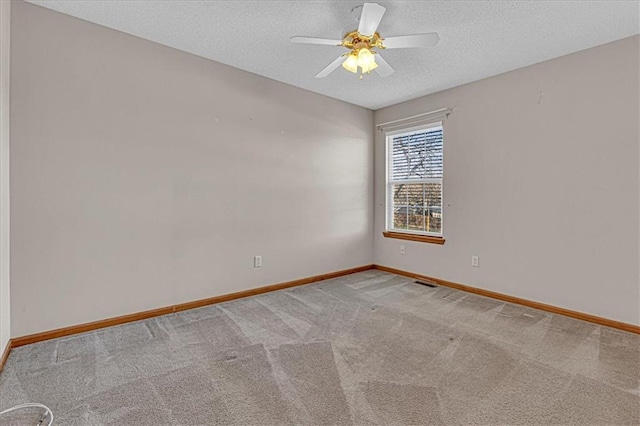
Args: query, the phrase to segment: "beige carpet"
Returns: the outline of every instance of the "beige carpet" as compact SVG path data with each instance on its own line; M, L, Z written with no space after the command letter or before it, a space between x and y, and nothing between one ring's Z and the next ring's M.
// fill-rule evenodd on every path
M15 349L0 377L0 410L22 402L41 402L54 409L58 425L164 425L387 424L570 424L581 425L640 424L640 336L449 289L424 287L402 277L374 270L323 282ZM0 424L34 424L40 414L29 411L0 420Z

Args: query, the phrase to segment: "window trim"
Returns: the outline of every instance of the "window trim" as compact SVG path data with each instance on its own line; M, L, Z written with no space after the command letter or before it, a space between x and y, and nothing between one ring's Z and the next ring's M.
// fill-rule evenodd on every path
M443 169L444 167L444 124L442 120L438 120L432 122L406 127L385 132L385 155L386 159L385 166L385 229L382 235L387 238L395 238L407 240L433 243L438 244L445 244L444 233L444 172L442 178L437 179L431 178L427 178L419 180L411 180L412 183L440 183L442 188L441 193L441 212L442 216L441 223L441 229L440 233L424 231L397 229L391 227L393 210L390 206L390 186L399 182L402 183L403 180L397 180L391 183L389 178L392 168L392 163L393 159L390 150L393 138L407 135L418 132L440 127L443 129Z

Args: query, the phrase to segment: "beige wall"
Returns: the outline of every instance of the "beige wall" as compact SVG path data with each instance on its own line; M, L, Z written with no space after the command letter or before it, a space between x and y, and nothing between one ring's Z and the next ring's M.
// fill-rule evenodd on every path
M375 113L375 122L380 123L446 107L454 108L453 114L445 121L444 230L446 244L442 246L383 238L385 186L384 135L377 131L375 143L375 206L374 259L377 263L634 324L640 324L639 229L639 40L636 36L380 110ZM471 268L471 255L480 256L480 268ZM406 255L399 255L400 244L406 245Z
M12 336L17 336L371 263L377 263L640 325L639 95L638 36L377 111L374 121L383 122L445 107L455 108L445 125L445 246L381 238L384 222L384 138L378 131L375 140L375 209L373 203L373 121L371 112L25 3L13 3L11 197ZM264 268L252 268L254 254L264 255ZM480 255L480 268L470 267L470 255ZM406 256L399 255L400 244L407 246Z
M9 73L10 69L10 25L11 1L0 1L0 356L6 347L10 337L10 322L9 253L9 130L9 106L10 99L9 95L10 83Z
M373 175L373 114L369 111L19 1L13 7L11 198L12 336L18 336L372 263ZM263 255L263 268L253 269L253 255Z

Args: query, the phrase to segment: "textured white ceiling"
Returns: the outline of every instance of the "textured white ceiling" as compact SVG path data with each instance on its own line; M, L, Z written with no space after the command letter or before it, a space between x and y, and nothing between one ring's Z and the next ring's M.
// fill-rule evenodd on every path
M385 51L381 54L397 72L383 79L373 72L362 80L340 68L323 80L313 76L345 50L341 47L298 45L288 42L293 35L338 38L358 27L351 9L365 1L113 1L44 1L32 0L36 4L302 88L372 109L380 108L636 34L640 33L640 1L376 1L388 9L378 30L382 37L434 31L440 34L440 43L434 48Z

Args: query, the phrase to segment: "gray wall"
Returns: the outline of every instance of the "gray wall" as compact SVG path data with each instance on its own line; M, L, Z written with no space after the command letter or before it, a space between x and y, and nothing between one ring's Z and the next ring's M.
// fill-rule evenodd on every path
M376 263L626 322L640 325L639 228L639 40L637 36L376 111L375 121L379 123L451 106L455 111L445 122L444 228L445 246L384 238L385 163L384 136L377 131L375 142L375 206L374 259ZM471 268L471 255L480 256L480 268ZM400 255L400 244L406 245L406 255Z
M11 198L12 336L17 336L236 291L374 262L640 325L639 97L638 36L377 111L374 121L383 122L445 107L455 108L445 125L445 246L384 239L384 137L375 133L375 209L373 203L373 121L371 112L22 2L12 3ZM264 267L253 269L252 256L264 255ZM480 255L480 268L470 267L470 255ZM398 254L401 243L408 248L405 256Z
M10 98L9 94L10 88L10 18L11 2L5 1L0 1L0 355L5 350L10 337L10 317L9 252L9 152L10 121L9 107Z
M18 336L372 263L373 177L373 114L369 111L25 3L14 2L12 35L11 200L12 336ZM253 255L263 255L263 268L253 269Z

